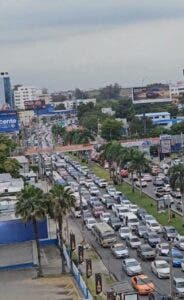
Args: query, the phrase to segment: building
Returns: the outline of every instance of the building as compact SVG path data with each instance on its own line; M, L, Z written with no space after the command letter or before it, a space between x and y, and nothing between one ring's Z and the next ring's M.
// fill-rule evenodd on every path
M12 178L12 176L8 173L1 173L0 176L0 196L10 194L14 194L21 191L24 187L24 183L22 178Z
M8 72L1 72L0 75L0 109L13 109L14 107L14 101L12 93L11 86L10 78Z
M15 107L22 110L28 109L27 110L36 108L37 107L41 107L49 103L50 99L50 98L46 89L41 89L31 86L16 85L14 88L14 95Z
M107 114L107 115L111 116L115 115L115 111L113 111L111 107L103 107L101 110L103 114Z
M25 173L28 172L29 172L29 160L24 156L14 156L16 157L11 157L17 160L21 168L21 171Z
M176 102L177 102L180 95L184 94L184 81L179 81L175 84L173 86L172 84L170 88L172 100Z
M96 105L96 99L94 98L92 99L78 99L66 100L61 102L65 107L65 109L72 109L81 104L85 104L92 103L95 105ZM57 104L58 106L58 103Z
M33 110L22 110L18 112L19 120L21 125L27 126L31 125L32 120L35 115Z
M153 123L156 121L160 120L164 120L166 119L170 120L170 113L168 112L155 112L157 113L153 113L137 114L136 117L139 117L137 118L142 119L144 117L151 119Z

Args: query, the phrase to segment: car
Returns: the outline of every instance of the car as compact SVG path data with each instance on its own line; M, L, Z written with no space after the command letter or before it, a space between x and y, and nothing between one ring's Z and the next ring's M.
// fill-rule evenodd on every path
M174 240L175 247L176 247L181 250L184 250L184 236L178 235Z
M171 253L172 251L172 263L173 267L181 267L181 265L184 261L184 257L180 250L179 250L176 248L172 248Z
M98 197L94 196L90 196L88 200L88 203L92 208L96 202L99 203L100 203Z
M158 234L154 232L149 232L145 233L143 237L144 237L146 243L147 242L150 246L155 248L157 244L161 242L161 240Z
M183 300L184 296L184 278L182 277L174 277L173 279L173 283L174 295L176 296L175 299L179 299L182 298Z
M166 194L166 190L165 192L164 187L158 187L157 189L156 187L155 193L156 197L160 198L164 196Z
M152 262L151 263L151 269L154 274L159 278L169 278L170 276L170 267L167 261L163 260L156 260Z
M95 186L91 186L89 191L90 193L90 195L94 196L98 196L99 195L99 191Z
M156 256L156 252L155 249L152 248L149 244L145 243L143 245L142 243L139 247L138 245L137 252L137 256L143 259L144 260L154 260Z
M143 219L146 214L147 216L147 213L145 209L139 208L137 211L137 215L140 220L142 220Z
M181 212L183 211L183 208L182 201L177 201L176 204L176 209Z
M104 179L100 179L97 181L97 185L101 188L105 188L108 184Z
M115 191L114 195L113 196L114 199L118 201L121 199L122 195L123 194L119 191Z
M141 274L142 275L134 276L131 279L131 281L132 285L139 295L148 295L155 290L154 284L152 282L148 277L147 275Z
M108 185L106 189L108 193L111 197L115 197L114 196L116 193L116 189L113 187L109 186Z
M126 178L128 178L129 174L128 175L128 170L126 169L122 169L120 172L121 177Z
M100 196L100 198L99 198L102 203L105 204L107 199L111 199L112 198L108 195L110 194L102 194L104 195Z
M137 213L138 207L138 206L134 204L130 204L129 207L130 212L134 213L135 215Z
M167 240L172 240L177 237L178 234L176 230L173 226L164 226L163 229L163 238L165 238Z
M92 217L88 218L87 218L85 222L87 229L91 230L93 226L97 223L95 219Z
M129 255L129 251L127 247L124 243L115 243L115 244L111 246L111 251L113 255L117 258L127 258Z
M169 244L164 242L162 243L160 243L156 245L156 251L158 255L163 256L168 256L169 254Z
M133 276L139 274L143 273L142 272L142 268L139 262L134 258L127 258L123 260L122 261L122 267L124 271L125 271L128 276Z
M108 221L108 223L115 231L119 230L119 229L121 226L121 222L119 218L115 216L111 216Z
M110 198L106 198L105 201L105 205L107 209L111 209L113 204L114 204L114 200L109 197Z
M155 218L151 215L149 214L145 214L144 216L143 214L142 220L143 224L146 224L147 221L154 220L155 222Z
M153 185L157 187L163 187L164 186L164 182L163 179L161 179L157 177L157 178L153 180Z
M142 225L137 225L139 226L136 226L134 230L135 234L136 234L140 237L144 237L143 236L147 231L147 230L146 226Z
M112 206L112 211L115 213L117 210L117 208L122 207L122 206L123 205L114 203Z
M106 224L111 216L112 215L108 212L102 212L101 216L100 214L100 219L102 222L106 222Z
M142 178L143 180L147 182L151 182L152 180L152 176L149 174L144 174Z
M127 226L122 226L120 227L118 232L121 238L122 240L123 238L123 240L128 238L131 234L132 236L132 233L129 227Z
M104 209L102 205L101 204L100 202L99 204L96 202L92 209L92 214L93 212L94 217L100 217L100 216L104 211Z
M170 194L172 194L170 195L177 199L181 199L181 193L179 189L176 189L176 191L171 190Z
M170 192L171 191L171 187L170 184L165 184L163 188L164 188L165 192Z
M181 270L184 271L184 262L181 262Z
M134 249L136 249L140 244L141 246L141 242L137 236L133 235L132 235L128 237L127 237L126 241L127 245L128 246Z
M162 228L158 222L154 220L150 220L146 222L146 226L147 230L153 232L160 233L162 232Z
M93 183L92 179L86 179L84 183L84 184L88 189Z
M83 218L84 224L88 218L92 218L93 217L90 211L83 211Z
M135 185L138 187L143 187L141 188L147 187L147 182L141 179L141 181L139 180L135 182Z
M116 213L116 217L117 215L122 221L128 212L129 214L129 208L125 206L126 207L121 206L117 208L115 212Z

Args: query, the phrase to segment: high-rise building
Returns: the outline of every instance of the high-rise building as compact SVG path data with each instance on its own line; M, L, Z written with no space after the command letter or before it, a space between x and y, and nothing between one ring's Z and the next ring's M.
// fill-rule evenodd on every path
M11 86L10 78L8 72L1 72L0 75L0 109L8 108L13 109L14 107L14 102L12 93Z
M16 85L13 90L14 94L15 107L22 110L28 109L32 109L36 106L37 106L49 103L50 99L50 98L46 89L40 89L32 86Z

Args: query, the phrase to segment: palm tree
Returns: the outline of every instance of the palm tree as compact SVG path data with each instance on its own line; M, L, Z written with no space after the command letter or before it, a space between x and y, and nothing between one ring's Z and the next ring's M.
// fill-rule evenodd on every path
M170 168L169 172L170 176L170 184L172 188L172 189L177 190L175 189L179 188L181 193L182 208L183 222L183 226L184 224L184 165L180 163L180 164L174 166Z
M60 247L62 262L62 273L65 273L65 262L63 250L63 219L66 215L70 208L74 206L75 200L75 199L72 194L72 193L69 189L57 184L57 185L52 186L54 187L49 191L49 195L48 196L50 200L52 213L51 218L53 214L53 216L56 221L58 225L58 231L59 235Z
M41 257L39 239L38 229L37 225L37 221L46 219L47 209L47 203L44 198L44 194L43 191L36 187L30 185L26 185L22 191L18 194L17 198L18 200L15 207L15 214L16 216L20 216L23 222L27 223L28 222L32 222L33 230L37 248L38 260L38 271L37 276L40 277L43 275L41 264Z
M149 169L149 162L147 158L145 157L145 153L140 151L136 149L132 150L131 150L130 154L131 156L129 162L129 169L133 177L133 172L136 172L138 176L140 185L140 197L142 194L142 185L141 180L142 172L143 172L147 169ZM133 178L131 179L133 180Z
M4 161L4 166L3 164L5 172L9 173L14 177L18 177L19 173L20 165L18 161L16 159L12 158L9 158Z

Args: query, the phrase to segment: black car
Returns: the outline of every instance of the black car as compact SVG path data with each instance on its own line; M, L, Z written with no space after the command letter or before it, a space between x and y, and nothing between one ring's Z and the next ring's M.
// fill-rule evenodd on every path
M162 187L158 187L155 192L156 197L160 198L164 196L166 193L164 188Z
M115 231L119 230L119 229L121 226L121 222L119 218L114 216L113 216L109 218L108 223Z
M147 229L146 226L142 225L139 225L135 227L134 232L134 233L140 237L142 237L147 233Z
M142 220L144 215L147 214L146 210L141 208L137 210L137 215L140 220Z
M144 260L154 260L156 256L156 252L155 249L152 248L149 244L145 243L146 244L143 244L139 246L138 245L137 252L137 256L138 256Z
M161 240L158 234L153 232L148 232L143 235L143 236L145 240L145 242L146 242L152 247L156 247L157 244L161 242Z

